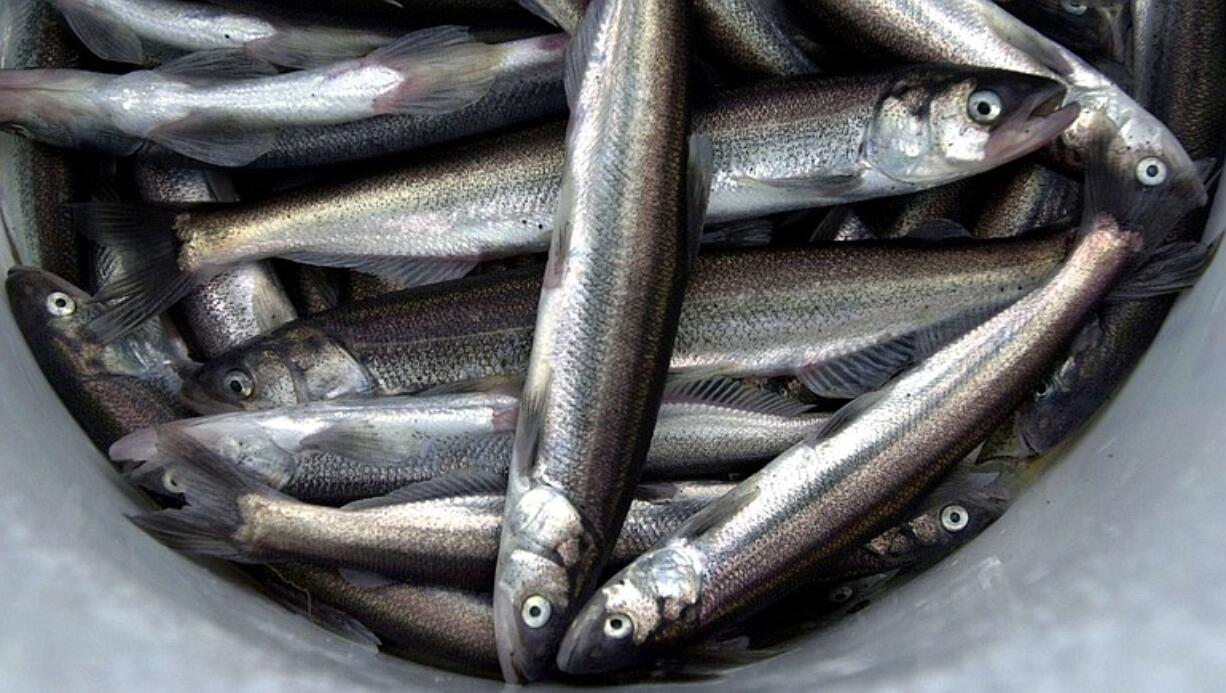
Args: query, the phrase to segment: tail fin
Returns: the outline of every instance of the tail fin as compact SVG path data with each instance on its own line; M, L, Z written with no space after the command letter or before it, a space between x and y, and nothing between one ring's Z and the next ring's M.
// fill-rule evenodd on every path
M1084 234L1092 229L1099 215L1106 214L1114 218L1121 228L1140 235L1145 253L1156 247L1170 235L1176 222L1186 213L1205 204L1207 197L1200 167L1181 164L1182 147L1171 137L1156 136L1152 141L1139 145L1134 138L1125 139L1124 134L1134 124L1126 122L1118 127L1104 114L1099 113L1091 125L1092 138L1086 174L1086 199L1081 229Z
M435 115L449 113L469 105L483 98L492 86L500 55L499 48L474 41L465 29L453 26L443 26L417 31L372 52L363 61L377 63L401 71L406 77L400 88L375 100L378 112L423 115Z
M173 462L168 463L167 471L174 475L174 482L185 496L186 504L183 508L129 516L131 521L169 547L189 553L214 556L237 562L260 562L264 558L236 536L244 522L240 506L242 497L253 494L280 496L244 471L232 465L198 442L178 431L168 429L159 432L158 446Z
M93 297L96 302L110 303L88 326L102 342L110 342L129 334L144 322L166 310L205 278L181 271L178 262L178 244L173 231L176 213L172 211L129 205L109 203L83 203L69 206L74 222L82 234L116 254L118 269L114 278Z

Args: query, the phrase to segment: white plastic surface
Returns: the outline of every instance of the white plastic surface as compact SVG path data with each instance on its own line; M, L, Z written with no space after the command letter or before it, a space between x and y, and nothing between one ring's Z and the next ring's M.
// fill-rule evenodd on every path
M1035 486L1027 490L1001 520L953 557L832 628L807 636L786 654L732 672L713 685L742 689L869 690L1216 690L1226 681L1226 290L1226 261L1219 257L1196 288L1181 298L1156 342L1120 393ZM496 691L500 684L449 674L384 655L371 655L273 604L214 563L187 559L148 538L123 517L142 505L80 430L42 376L6 306L0 317L0 691L358 691L430 689L455 685ZM1226 227L1226 200L1220 200L1211 229ZM2 248L0 269L13 263Z

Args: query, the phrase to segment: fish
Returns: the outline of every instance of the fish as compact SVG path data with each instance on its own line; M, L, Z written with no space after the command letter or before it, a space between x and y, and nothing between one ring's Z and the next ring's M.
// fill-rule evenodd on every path
M857 210L861 219L874 229L874 235L879 238L923 237L927 231L945 232L957 225L962 227L958 235L970 235L965 229L980 199L981 182L978 177L959 181L911 195L884 200L879 204L864 204Z
M1030 162L1019 162L989 173L983 187L992 191L969 225L972 235L978 238L1005 238L1036 229L1057 227L1070 224L1077 218L1082 206L1082 187L1064 175L1041 164Z
M801 76L818 73L818 67L797 39L800 32L784 3L779 0L695 0L692 4L696 31L700 36L705 50L713 54L721 63L749 76L768 78Z
M692 272L669 367L672 376L688 379L796 375L810 388L830 394L871 390L921 355L1025 294L1061 265L1072 235L1059 232L1021 239L951 244L895 242L837 243L810 247L729 251L699 255ZM527 370L542 279L541 269L530 267L401 291L296 321L202 366L184 385L183 400L201 413L263 409L319 400L485 388L522 377Z
M219 275L191 292L178 304L176 314L182 332L195 356L206 361L297 318L297 313L268 263L251 263ZM238 198L232 181L224 171L172 168L141 162L132 169L136 191L144 201L162 205L202 206L236 202Z
M1213 47L1217 37L1226 32L1226 6L1207 0L1181 0L1169 4L1136 0L1132 3L1134 46L1133 68L1136 97L1169 126L1197 161L1221 159L1226 135L1226 97L1220 87L1226 77L1226 55ZM1175 299L1167 296L1111 303L1100 308L1097 319L1085 327L1070 350L1034 390L1009 424L1020 456L1046 453L1078 433L1115 393L1157 335ZM1191 242L1200 240L1206 229L1208 209L1201 209L1185 215L1172 232L1173 239Z
M83 199L87 185L85 167L76 154L4 133L0 133L0 211L0 227L4 230L15 262L43 268L78 286L86 286L86 273L81 258L81 242L71 225L64 222L62 205ZM6 2L0 6L0 69L77 68L84 57L70 34L61 25L53 10L44 4Z
M989 0L875 0L851 3L838 0L806 0L827 22L905 59L926 62L943 62L1011 70L1056 79L1067 85L1066 102L1080 104L1080 114L1075 123L1061 133L1053 153L1066 165L1083 166L1090 151L1098 114L1105 114L1134 149L1153 152L1151 158L1137 163L1135 171L1127 172L1147 187L1173 190L1172 199L1184 199L1181 190L1192 186L1198 194L1185 200L1186 211L1205 204L1206 194L1199 170L1174 134L1156 117L1127 95L1120 87L1076 55L1031 28ZM987 114L994 110L990 103L975 105Z
M212 212L154 213L144 208L110 204L91 204L78 218L85 235L107 247L140 247L144 262L102 294L119 302L94 326L104 338L117 336L167 307L191 287L236 264L274 257L320 265L348 267L419 286L465 275L481 260L546 250L555 225L553 216L562 186L563 126L555 123L447 149L445 155L422 154L419 162L340 184L324 183L255 203ZM1050 111L1052 101L1061 99L1062 88L1045 79L992 71L923 67L870 75L808 80L753 87L727 95L718 105L695 115L695 132L712 138L714 174L706 221L713 224L761 217L771 213L913 192L988 170L1043 146L1071 122L1076 106ZM971 120L965 104L990 92L1005 105L988 123ZM912 157L894 145L905 137ZM961 142L955 150L944 148L949 141ZM351 233L360 222L363 234Z
M34 357L53 389L93 442L104 449L123 436L143 428L180 419L190 415L176 397L181 384L180 372L194 368L181 337L164 321L150 321L137 332L121 341L103 344L92 338L85 325L100 308L85 291L44 270L26 266L10 267L6 279L6 290L12 313Z
M277 490L305 502L334 505L387 494L410 484L469 470L507 476L519 403L516 395L491 392L427 396L382 397L370 400L319 402L267 411L231 413L191 419L146 429L124 437L109 448L111 459L124 468L140 462L141 473L129 478L158 495L178 495L172 478L165 474L166 455L158 449L158 431L174 428ZM645 480L717 478L732 474L747 474L823 426L829 416L788 398L725 379L705 381L684 381L667 385L644 469Z
M1126 65L1129 48L1130 0L995 0L998 4L1019 19L1093 64L1103 63L1122 67Z
M465 673L492 676L498 672L490 593L404 582L391 582L375 585L359 585L347 579L337 570L303 563L286 562L268 566L296 600L310 602L309 614L315 621L321 604L334 608L363 624L381 639L386 648L416 661Z
M314 24L304 24L199 2L179 0L49 0L63 16L78 38L98 57L113 62L147 65L156 64L167 52L188 53L211 50L236 50L251 58L272 64L298 69L315 67L361 57L400 38L393 32Z
M564 80L571 112L566 135L563 174L513 447L493 592L495 635L503 678L512 684L538 680L551 671L556 650L573 610L587 598L612 554L646 458L658 412L691 262L697 251L714 164L711 140L699 134L689 140L688 64L690 55L688 7L674 0L592 0L570 44Z
M416 31L364 57L282 74L235 51L204 51L190 54L151 70L139 70L119 76L78 70L33 69L0 71L0 94L4 95L0 119L3 128L55 146L89 148L118 155L134 154L145 141L153 141L184 156L219 166L244 166L271 148L278 128L335 125L392 113L439 113L459 109L480 99L490 88L499 48L474 42L465 31L456 27L438 27Z
M284 128L277 130L269 149L248 164L248 168L267 169L303 168L357 162L490 133L548 118L565 112L565 100L562 82L562 56L566 41L565 35L553 34L499 43L497 60L491 68L493 82L485 96L473 103L448 113L418 114L390 114L348 123L327 126ZM138 154L140 158L166 164L182 164L185 158L168 149L154 145L143 148Z
M187 503L181 508L146 512L129 517L136 525L173 549L239 562L258 564L292 561L346 569L358 583L378 582L373 576L465 589L488 590L493 578L507 481L494 475L460 474L408 486L388 495L360 501L338 508L307 504L273 490L187 436L168 430L159 444L173 460L165 469L176 479ZM626 563L731 487L728 482L685 482L641 486L611 558L615 565Z
M1066 263L1040 287L883 387L844 406L820 436L797 445L688 520L681 528L607 581L575 618L558 653L558 668L570 674L590 674L626 668L726 624L740 620L792 590L842 551L858 545L891 523L986 438L1042 374L1114 285L1167 237L1170 221L1202 196L1200 185L1186 184L1172 191L1147 187L1133 175L1138 162L1154 155L1154 149L1135 150L1104 116L1093 125L1095 141L1087 175L1087 208L1075 247ZM1148 282L1158 291L1163 281L1152 276Z

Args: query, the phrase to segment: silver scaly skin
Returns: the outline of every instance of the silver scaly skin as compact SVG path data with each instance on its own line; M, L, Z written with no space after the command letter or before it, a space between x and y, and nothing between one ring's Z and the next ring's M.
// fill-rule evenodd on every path
M211 359L298 317L297 313L273 271L266 263L251 263L217 276L191 292L176 307L184 335L198 359ZM137 192L143 200L160 205L206 205L238 201L227 172L165 167L139 162L132 173Z
M156 444L159 431L173 428L281 492L308 502L336 504L387 494L406 485L473 469L506 477L510 462L518 398L492 393L380 398L366 401L317 402L301 406L257 412L230 413L182 421L133 433L110 447L111 460L123 465L140 461L141 471L130 478L155 493L171 496L182 492L165 472L166 459ZM821 428L829 417L781 396L728 381L715 380L680 384L667 390L644 469L644 479L690 479L753 473L765 462Z
M647 453L658 410L689 268L694 236L701 227L701 210L687 212L686 134L689 127L687 76L689 45L686 5L672 0L594 0L568 47L566 84L571 113L557 214L542 290L506 492L506 507L494 589L495 635L504 678L511 683L537 680L552 670L557 647L573 613L592 591L609 557ZM710 147L690 143L692 199L706 199Z
M192 285L235 265L272 256L313 264L348 267L418 285L462 276L481 260L547 249L552 232L563 172L562 128L554 124L449 149L444 157L429 157L387 173L340 184L317 185L257 203L226 210L153 217L145 211L96 205L97 220L86 231L105 245L123 245L135 235L149 245L145 267L109 296L122 300L96 327L102 335L118 335L168 305ZM714 223L755 218L772 213L913 192L981 173L1049 143L1075 117L1076 107L1050 111L1062 97L1062 88L1048 80L1018 74L962 68L920 67L878 74L767 85L731 93L695 118L695 131L712 139L715 175L707 221ZM970 114L978 106L989 106L989 113ZM178 246L166 229L173 226Z
M1063 260L1071 239L1067 233L976 244L838 243L806 248L702 254L696 261L682 311L669 370L689 378L804 375L809 386L831 392L862 392L1011 303L1046 278ZM403 291L305 318L210 362L185 385L184 396L191 406L205 413L286 406L321 399L414 393L445 385L483 386L493 381L521 378L527 370L541 285L540 270L529 268Z
M1201 195L1197 186L1184 185L1171 200L1169 191L1143 188L1131 175L1138 161L1154 153L1134 150L1122 139L1107 140L1100 133L1112 129L1107 121L1097 121L1095 154L1089 179L1093 200L1069 260L1041 287L882 388L848 405L820 438L800 443L687 522L684 527L608 581L575 619L558 655L559 668L573 674L617 670L746 616L798 586L833 558L888 526L943 475L982 441L1040 377L1096 306L1141 254L1150 251L1165 234L1132 230L1162 226Z
M186 53L207 50L239 50L248 56L286 67L305 68L363 56L375 49L393 42L398 36L392 33L288 22L204 3L179 0L51 0L81 40L95 55L108 61L151 65L168 52Z
M55 146L91 148L122 155L134 153L145 141L156 142L183 155L220 166L242 166L271 149L277 129L346 123L391 113L444 113L472 104L486 94L492 84L501 48L473 42L465 31L453 26L417 31L362 58L347 60L316 68L279 74L265 66L246 64L230 53L214 51L195 52L153 71L135 71L120 76L74 70L18 70L0 72L0 93L4 98L0 119L8 128Z
M1173 191L1194 185L1200 192L1188 204L1204 205L1205 196L1198 169L1173 134L1158 120L1107 78L1076 55L1031 28L989 0L865 0L857 3L840 0L806 0L825 20L850 31L900 57L921 62L943 62L1011 70L1060 80L1069 86L1065 101L1081 105L1081 117L1061 135L1060 142L1071 162L1083 164L1088 153L1096 115L1104 113L1131 147L1152 152L1155 163L1127 172L1145 185L1162 185Z
M721 62L745 74L766 77L791 77L819 72L817 67L794 39L797 30L792 24L785 5L781 0L694 0L692 4L696 28L700 33L705 49L715 54Z

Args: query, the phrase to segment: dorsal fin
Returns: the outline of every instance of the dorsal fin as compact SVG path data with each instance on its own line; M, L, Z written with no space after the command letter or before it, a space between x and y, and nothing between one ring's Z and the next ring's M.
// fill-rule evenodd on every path
M809 412L811 407L782 395L756 388L725 378L703 380L671 382L665 388L663 404L698 404L774 416L787 417L797 416Z

